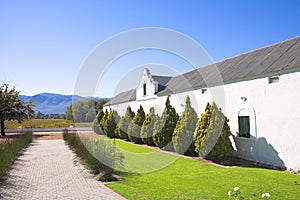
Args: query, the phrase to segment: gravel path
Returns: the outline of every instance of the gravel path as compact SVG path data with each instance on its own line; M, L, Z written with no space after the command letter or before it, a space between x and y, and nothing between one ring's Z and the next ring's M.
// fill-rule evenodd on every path
M42 200L65 199L103 199L107 200L112 199L123 199L119 196L94 179L81 164L77 160L74 153L66 146L63 140L35 140L24 153L16 161L6 180L0 183L0 199L19 199Z

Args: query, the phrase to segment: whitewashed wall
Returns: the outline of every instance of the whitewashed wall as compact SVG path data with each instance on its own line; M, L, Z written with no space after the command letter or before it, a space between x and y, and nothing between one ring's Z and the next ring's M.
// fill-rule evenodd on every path
M233 153L237 157L277 166L300 169L300 108L299 104L300 100L300 72L296 72L279 76L279 82L268 84L268 78L263 78L233 83L211 88L207 88L207 92L203 94L201 89L172 95L170 99L171 103L176 109L179 114L183 111L186 95L190 96L192 105L198 114L198 116L203 113L207 102L215 101L229 119L229 124L231 128L231 132L236 136L238 132L238 116L246 115L250 117L250 124L251 138L236 138L235 142L238 151ZM155 94L153 97L145 100L139 99L134 102L129 102L104 108L107 109L111 108L118 111L119 115L124 115L128 104L136 112L141 103L146 113L148 112L150 107L154 105L156 113L161 114L164 108L166 96L157 97ZM240 97L244 97L248 100L244 101Z

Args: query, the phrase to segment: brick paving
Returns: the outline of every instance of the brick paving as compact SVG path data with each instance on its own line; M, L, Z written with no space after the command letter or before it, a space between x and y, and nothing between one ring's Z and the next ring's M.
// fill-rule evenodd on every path
M74 154L65 144L63 140L35 140L21 156L16 161L6 180L0 182L0 199L10 200L11 199L49 200L58 199L103 199L107 200L112 199L123 199L119 196L94 179L78 161Z

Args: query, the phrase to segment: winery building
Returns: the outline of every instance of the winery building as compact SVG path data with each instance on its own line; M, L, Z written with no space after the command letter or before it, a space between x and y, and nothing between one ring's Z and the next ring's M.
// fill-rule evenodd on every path
M163 110L166 98L170 95L170 102L180 115L183 110L186 96L190 97L192 105L199 116L203 113L207 102L215 101L228 118L232 134L236 136L234 141L236 149L232 154L237 157L275 166L296 169L300 170L300 51L300 36L246 53L173 77L152 75L148 69L144 69L139 86L134 89L118 94L105 104L104 109L114 109L123 117L128 105L136 112L141 104L147 113L150 107L154 105L156 113L161 114Z

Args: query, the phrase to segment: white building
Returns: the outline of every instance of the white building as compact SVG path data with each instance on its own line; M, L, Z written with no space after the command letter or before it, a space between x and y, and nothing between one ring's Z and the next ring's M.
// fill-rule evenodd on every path
M141 103L146 113L152 105L155 107L155 111L159 114L163 111L166 98L170 95L171 104L175 107L178 113L182 112L186 96L189 95L193 106L199 116L203 113L206 103L214 101L221 107L224 113L228 118L232 134L236 135L235 143L237 151L233 152L233 155L241 158L254 161L265 164L296 169L300 169L300 65L300 37L298 37L218 62L212 65L197 69L175 77L170 77L156 76L152 75L148 69L144 70L139 86L135 89L118 94L112 100L105 104L104 109L115 109L122 117L125 113L128 104L136 112ZM218 75L222 77L223 83L218 79Z

